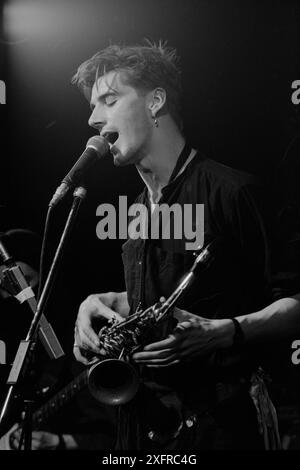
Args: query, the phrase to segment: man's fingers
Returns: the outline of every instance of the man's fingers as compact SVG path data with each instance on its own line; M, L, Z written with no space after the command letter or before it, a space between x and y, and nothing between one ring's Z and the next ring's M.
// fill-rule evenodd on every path
M174 354L174 350L170 348L167 348L167 349L151 351L143 351L136 353L131 357L137 362L149 361L153 359L156 360L165 360L165 358L169 357Z
M173 362L173 361L178 359L178 355L179 354L175 353L170 354L170 353L164 357L161 354L161 357L151 357L151 356L137 361L138 363L143 364L143 363L148 366L153 365L168 365Z
M88 365L90 361L83 355L82 354L80 348L76 345L74 345L73 349L73 353L77 361L78 361L85 365Z
M110 319L114 318L118 321L122 321L123 319L119 314L108 307L96 296L93 296L91 300L87 299L87 301L83 302L82 306L81 306L79 314L79 318L81 317L80 313L82 312L84 318L86 315L86 311L88 311L88 313L92 314L93 317L103 318L107 320L112 320Z
M77 360L85 365L91 365L95 362L100 360L100 355L99 354L95 355L90 351L83 348L79 348L76 344L73 347L73 353L75 357ZM100 351L103 352L102 348Z
M193 325L190 323L192 322L187 320L177 324L175 328L174 329L174 334L182 332L187 330L188 329L192 328Z
M75 329L74 340L74 345L78 345L81 349L84 349L89 350L98 355L100 351L99 347L100 343L99 339L96 333L90 328L80 329L78 327Z
M99 300L98 296L91 296L81 305L75 327L74 338L74 347L78 346L82 350L86 350L96 354L100 354L100 348L99 350L100 342L98 336L94 330L92 325L93 319L101 319L111 321L120 322L124 320L120 315L109 308ZM78 351L75 356L75 357L79 356Z
M158 368L169 367L180 363L180 360L178 359L176 359L172 361L167 363L161 364L163 363L159 364L150 364L148 365L149 364L145 365L150 368Z
M176 334L173 333L163 340L153 343L149 344L145 346L143 351L154 351L166 349L175 347L180 344L180 336Z

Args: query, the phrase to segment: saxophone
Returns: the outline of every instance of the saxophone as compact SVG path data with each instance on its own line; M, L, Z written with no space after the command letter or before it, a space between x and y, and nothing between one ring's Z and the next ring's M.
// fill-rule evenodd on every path
M139 310L122 322L117 322L114 318L105 326L101 328L98 334L100 342L100 348L104 350L104 358L97 360L90 368L88 372L88 385L91 393L100 403L112 405L121 405L130 401L138 391L140 379L137 368L130 363L130 356L138 349L151 341L157 332L163 321L168 318L176 302L191 283L195 275L196 268L201 264L208 266L215 257L215 248L217 241L213 241L209 245L194 252L196 258L192 266L178 286L166 300L156 303L145 310Z

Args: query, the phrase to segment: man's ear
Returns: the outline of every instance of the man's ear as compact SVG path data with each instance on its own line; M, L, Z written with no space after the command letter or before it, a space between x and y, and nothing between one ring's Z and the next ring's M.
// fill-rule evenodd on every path
M153 118L156 117L165 104L166 102L166 91L162 88L157 88L152 91L149 103L149 109Z

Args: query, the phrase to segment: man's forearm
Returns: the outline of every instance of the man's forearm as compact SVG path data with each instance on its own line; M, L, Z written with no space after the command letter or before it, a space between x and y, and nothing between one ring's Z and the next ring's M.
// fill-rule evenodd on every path
M78 445L75 438L70 434L63 434L61 435L64 442L65 450L77 450L79 446Z
M274 302L265 308L257 312L247 315L237 317L245 336L245 342L250 344L251 342L270 340L278 340L290 337L294 337L300 334L300 294L291 297L283 298Z

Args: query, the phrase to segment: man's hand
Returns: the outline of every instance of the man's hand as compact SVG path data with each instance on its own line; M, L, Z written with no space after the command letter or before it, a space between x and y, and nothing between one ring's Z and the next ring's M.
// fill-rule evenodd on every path
M80 306L76 322L74 336L74 345L73 352L76 359L86 365L89 365L99 358L99 356L105 352L100 347L99 339L94 329L96 320L107 322L113 320L118 322L123 321L123 317L129 312L129 307L127 301L127 297L126 293L112 293L90 295Z
M60 440L58 435L49 432L43 431L32 431L32 441L31 446L32 450L56 450L59 444ZM13 432L10 437L10 444L13 450L17 450L18 448L21 435L21 429L19 428Z
M189 361L215 351L218 349L229 347L232 343L234 331L234 326L231 320L227 319L221 320L214 320L203 318L183 310L175 308L174 317L178 320L178 324L170 335L164 340L144 346L143 351L134 354L133 358L136 362L144 364L150 367L164 367L183 362Z

